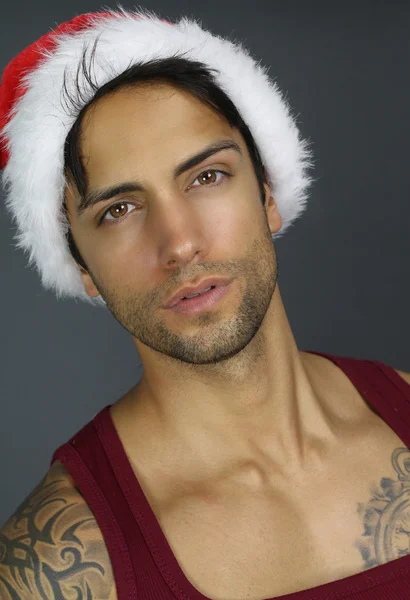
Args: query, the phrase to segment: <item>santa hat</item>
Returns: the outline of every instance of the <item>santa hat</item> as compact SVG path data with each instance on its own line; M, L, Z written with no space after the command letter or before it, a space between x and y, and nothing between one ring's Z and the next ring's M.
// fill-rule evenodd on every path
M101 297L91 298L85 292L78 267L71 255L66 237L67 225L62 216L65 184L64 167L64 148L65 140L81 109L91 101L95 92L85 77L82 81L77 115L68 114L62 99L64 81L71 96L75 91L76 73L85 47L91 53L96 41L93 77L99 88L135 63L183 54L184 58L199 61L216 70L215 81L231 99L249 128L258 147L283 223L281 229L273 238L280 237L305 208L309 178L310 155L306 142L302 140L288 106L277 86L268 76L266 69L253 59L243 45L210 33L193 20L184 17L174 24L163 20L150 11L140 8L132 12L121 9L84 14L58 26L25 49L10 62L4 71L0 87L0 166L6 193L6 206L17 226L16 247L29 252L29 263L38 269L44 287L53 289L58 297L72 296L94 304L105 305ZM73 75L65 80L66 71Z

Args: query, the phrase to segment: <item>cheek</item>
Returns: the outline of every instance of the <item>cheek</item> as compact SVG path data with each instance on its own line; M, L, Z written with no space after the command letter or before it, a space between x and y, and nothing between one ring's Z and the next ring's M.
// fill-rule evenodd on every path
M215 243L224 239L228 243L243 243L244 239L252 237L251 232L259 227L260 212L263 208L258 198L259 205L257 205L255 199L252 199L251 194L244 189L241 194L224 204L221 203L215 213L209 220L207 225L207 229Z
M83 244L85 250L86 262L90 269L101 282L106 282L115 283L122 278L130 267L129 261L124 258L125 254L118 245L112 245L100 240L96 240L95 236L87 235Z
M214 250L217 254L219 249L226 254L226 250L235 246L239 243L245 228L245 221L239 212L226 209L220 211L216 218L212 219L206 231L207 236L213 252Z

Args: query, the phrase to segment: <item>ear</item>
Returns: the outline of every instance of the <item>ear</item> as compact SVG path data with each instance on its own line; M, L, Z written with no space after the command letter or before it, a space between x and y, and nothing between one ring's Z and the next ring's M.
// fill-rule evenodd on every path
M100 293L96 287L89 273L81 266L77 264L77 265L80 270L81 277L83 282L84 288L88 296L92 297L96 297L100 295Z
M282 226L282 218L278 210L277 205L273 197L270 187L267 182L266 169L265 171L265 181L264 185L265 193L265 209L271 233L277 233Z

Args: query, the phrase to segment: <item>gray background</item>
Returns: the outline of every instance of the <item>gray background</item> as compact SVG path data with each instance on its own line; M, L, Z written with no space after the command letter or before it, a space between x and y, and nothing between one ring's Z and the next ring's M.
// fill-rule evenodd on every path
M279 284L287 313L299 348L361 358L378 359L401 370L410 371L410 315L409 306L410 206L409 143L410 125L410 3L398 0L347 2L248 0L227 1L146 1L144 6L172 20L184 14L198 18L214 33L241 38L255 56L260 57L289 98L303 135L312 141L315 158L315 181L306 212L276 244L280 269ZM141 377L140 359L130 336L107 311L72 301L57 301L53 294L42 289L38 275L27 267L27 258L13 247L13 226L1 200L0 204L1 332L0 360L1 386L0 441L1 470L0 523L4 521L44 474L54 450L107 404L114 402ZM49 0L23 1L2 4L0 30L0 70L22 49L58 23L102 6L97 2L74 0L65 3ZM122 2L124 8L133 8L132 2Z

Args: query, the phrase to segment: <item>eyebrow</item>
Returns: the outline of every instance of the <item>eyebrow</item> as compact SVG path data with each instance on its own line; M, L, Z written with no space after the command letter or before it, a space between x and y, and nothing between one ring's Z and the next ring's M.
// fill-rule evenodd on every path
M129 192L140 191L145 191L144 186L136 181L125 182L101 189L91 190L82 198L77 209L77 215L80 216L86 211L96 205L120 194ZM236 151L239 155L244 156L239 144L232 140L219 140L207 146L200 152L184 161L174 169L174 177L175 179L185 172L199 164L211 156L223 150L229 149Z

